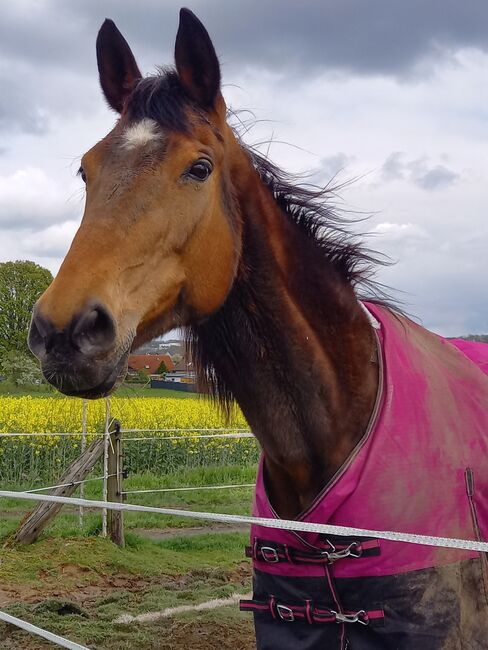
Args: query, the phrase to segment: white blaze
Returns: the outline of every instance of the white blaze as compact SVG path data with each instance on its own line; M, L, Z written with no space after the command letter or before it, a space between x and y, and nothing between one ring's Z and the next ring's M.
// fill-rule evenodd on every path
M144 146L157 139L161 139L161 133L156 122L148 118L145 118L140 121L126 128L126 129L122 135L122 146L127 149L131 149Z

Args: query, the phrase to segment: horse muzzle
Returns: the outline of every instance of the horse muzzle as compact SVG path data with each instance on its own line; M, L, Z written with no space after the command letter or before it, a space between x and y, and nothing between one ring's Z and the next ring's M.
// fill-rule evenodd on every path
M28 337L29 348L40 361L43 374L46 380L57 389L66 395L92 399L108 396L123 380L126 375L129 347L117 345L117 328L115 320L107 308L97 302L89 305L73 317L68 325L60 330L37 305L34 310Z

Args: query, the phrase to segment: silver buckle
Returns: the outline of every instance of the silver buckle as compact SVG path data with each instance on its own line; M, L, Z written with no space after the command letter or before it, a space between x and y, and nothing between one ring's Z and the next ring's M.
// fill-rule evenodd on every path
M278 614L283 621L287 622L291 622L295 621L294 613L293 613L292 609L286 606L281 604L277 604L276 607Z
M265 562L270 563L275 563L279 562L279 556L277 551L275 548L267 546L262 546L260 549L263 558Z
M346 614L338 612L331 610L331 614L335 616L336 623L359 623L367 626L369 621L365 618L367 613L363 610L358 611L354 614Z

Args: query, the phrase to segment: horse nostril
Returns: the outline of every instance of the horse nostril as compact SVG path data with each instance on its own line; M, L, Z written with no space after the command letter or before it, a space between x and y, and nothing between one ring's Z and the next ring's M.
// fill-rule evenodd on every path
M100 305L91 307L77 317L72 324L70 336L73 345L79 350L84 353L91 353L104 352L112 347L116 337L116 329L114 320L106 308Z
M34 311L32 317L28 335L28 345L33 354L38 358L45 354L47 341L54 329L51 323L35 310Z

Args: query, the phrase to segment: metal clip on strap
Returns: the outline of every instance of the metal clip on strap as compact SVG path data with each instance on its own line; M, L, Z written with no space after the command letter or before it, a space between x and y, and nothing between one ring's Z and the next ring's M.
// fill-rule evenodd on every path
M349 557L359 558L361 555L361 548L357 542L352 542L347 548L340 550L336 550L334 546L332 551L324 551L323 554L331 563L335 562L335 561Z
M335 616L336 623L359 623L363 625L368 625L368 621L365 610L362 610L359 611L354 614L346 614L338 612L331 610L331 614Z

